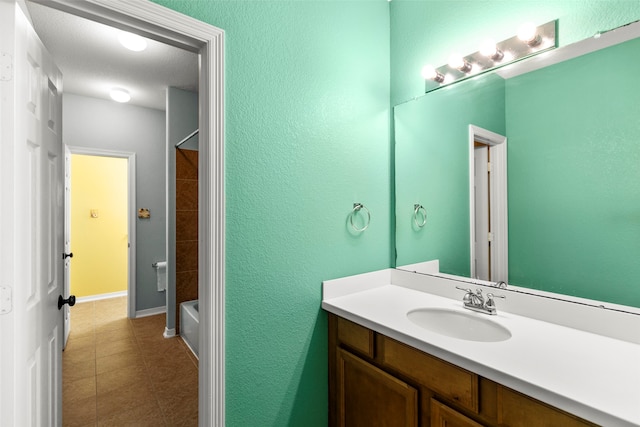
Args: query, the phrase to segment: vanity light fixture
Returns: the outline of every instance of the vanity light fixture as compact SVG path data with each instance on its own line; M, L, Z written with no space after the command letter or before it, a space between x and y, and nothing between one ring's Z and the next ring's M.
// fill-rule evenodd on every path
M118 36L120 43L126 48L132 51L138 52L146 49L147 45L146 39L136 34L131 33L123 31L121 31Z
M480 46L479 52L484 56L491 59L492 61L497 62L501 61L504 57L504 52L497 48L496 42L491 39L486 39Z
M445 76L437 71L433 66L428 65L422 68L422 75L424 79L432 80L438 83L443 83L445 79Z
M465 74L471 72L473 66L468 62L459 54L456 53L450 56L448 64L452 68L454 68Z
M130 101L131 97L129 93L126 89L120 88L113 88L110 92L110 97L115 101L121 103L125 103Z
M557 19L539 26L528 24L523 25L518 31L517 35L497 43L489 40L483 42L478 51L465 56L459 55L451 55L448 64L436 68L432 66L425 66L422 70L422 75L425 80L425 93L441 88L455 82L461 81L540 53L555 48L557 43L556 33Z
M542 41L541 37L538 33L538 31L535 25L531 23L525 23L518 29L518 33L517 35L520 40L524 42L528 45L532 47L539 45Z

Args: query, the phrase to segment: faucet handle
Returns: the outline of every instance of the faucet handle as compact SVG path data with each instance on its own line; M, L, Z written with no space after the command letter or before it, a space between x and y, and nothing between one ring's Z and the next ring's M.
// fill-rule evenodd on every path
M486 298L485 306L486 308L491 310L495 310L495 305L494 298L499 298L506 299L506 296L502 295L496 295L492 293L487 293Z
M456 286L457 289L465 292L465 294L463 298L463 302L465 305L470 305L472 304L473 292L470 288L463 288Z

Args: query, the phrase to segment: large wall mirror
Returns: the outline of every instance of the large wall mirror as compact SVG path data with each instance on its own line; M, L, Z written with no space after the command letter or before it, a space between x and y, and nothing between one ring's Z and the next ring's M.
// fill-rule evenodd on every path
M396 267L438 259L440 272L493 281L503 280L511 285L640 308L640 37L640 23L633 23L590 39L555 50L494 72L440 89L394 108L395 142Z

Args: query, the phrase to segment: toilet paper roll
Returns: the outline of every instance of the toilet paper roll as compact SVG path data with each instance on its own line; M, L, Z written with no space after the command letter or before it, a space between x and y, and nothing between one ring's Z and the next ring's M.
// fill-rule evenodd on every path
M166 269L167 263L165 262L158 262L155 264L156 272L157 284L157 288L158 292L165 291L166 289Z

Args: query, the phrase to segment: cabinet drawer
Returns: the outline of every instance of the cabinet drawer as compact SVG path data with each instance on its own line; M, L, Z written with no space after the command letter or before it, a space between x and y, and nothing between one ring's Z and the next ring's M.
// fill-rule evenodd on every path
M453 426L458 427L482 427L484 426L449 407L434 399L431 399L430 410L431 408L431 427L449 427Z
M382 336L378 336L382 341L382 364L418 382L423 386L433 391L438 395L451 400L473 411L478 413L478 376L475 374L389 338Z
M371 358L374 358L374 335L373 331L343 318L337 318L337 336L339 342Z
M498 396L498 422L502 425L506 425L510 427L546 427L551 426L574 427L595 427L596 425L541 402L503 386L499 385L497 390Z

